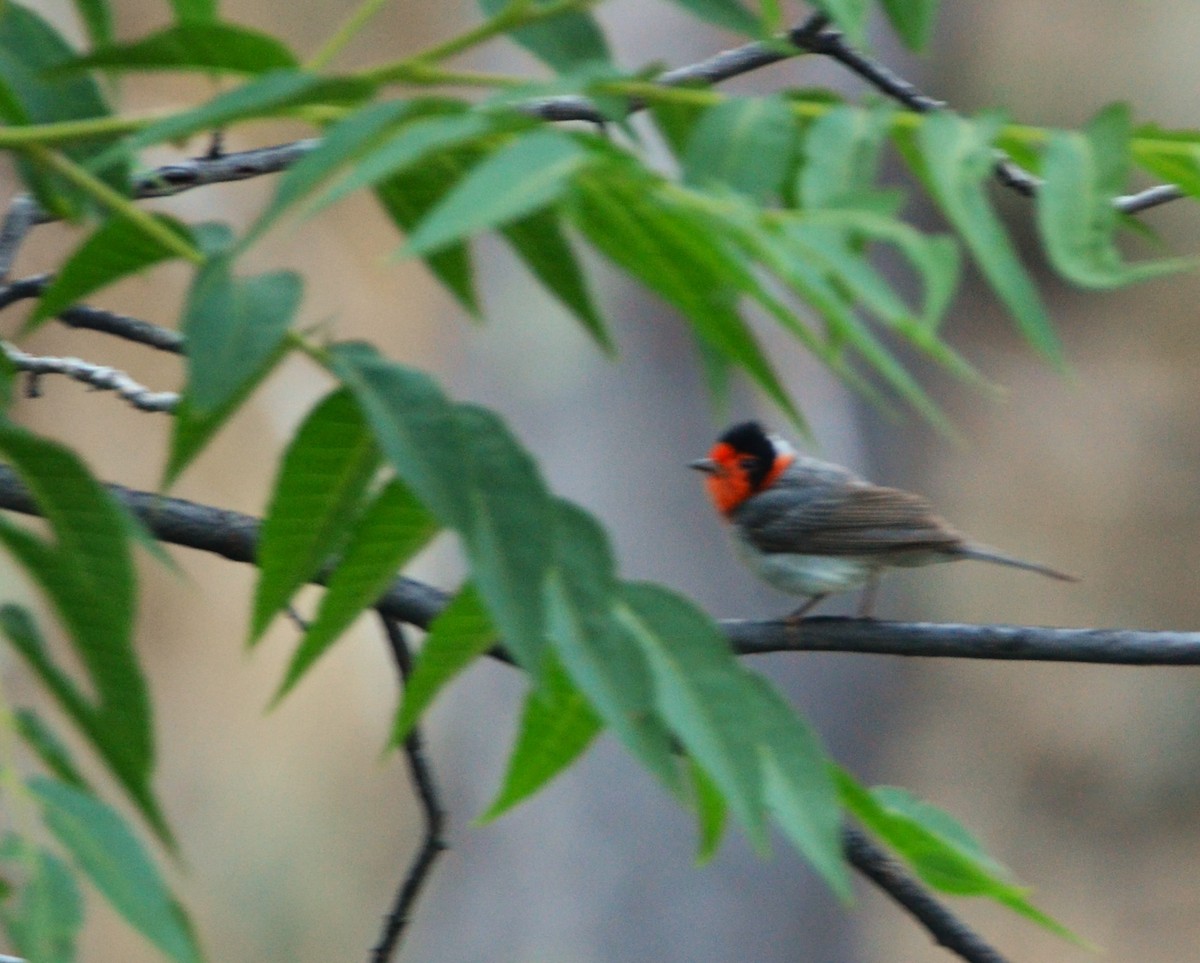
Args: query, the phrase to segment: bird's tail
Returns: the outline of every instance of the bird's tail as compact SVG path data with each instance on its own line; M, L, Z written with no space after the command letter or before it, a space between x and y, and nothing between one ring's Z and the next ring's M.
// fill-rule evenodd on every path
M1044 565L1027 561L1006 555L984 545L969 544L961 547L956 553L959 557L989 562L1013 567L1038 573L1051 578L1071 582L1076 582L1080 581L1079 577Z

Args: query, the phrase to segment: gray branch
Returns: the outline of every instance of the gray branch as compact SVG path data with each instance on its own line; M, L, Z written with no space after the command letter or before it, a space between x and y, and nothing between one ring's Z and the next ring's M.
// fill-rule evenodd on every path
M902 622L816 617L794 626L781 621L724 620L721 624L737 654L749 655L776 652L850 652L922 657L1048 661L1127 665L1200 665L1200 632L1184 632ZM237 562L254 564L260 521L253 516L111 484L108 488L162 542L206 551ZM448 594L432 586L404 577L396 578L375 606L383 615L425 629L450 600ZM0 464L0 507L34 516L42 513L13 469Z
M172 392L155 392L132 379L128 374L117 369L91 363L75 357L34 356L6 342L0 342L0 348L18 371L27 373L35 379L48 374L62 375L100 390L112 391L140 410L150 412L173 412L178 404L179 394ZM29 393L36 395L36 386Z

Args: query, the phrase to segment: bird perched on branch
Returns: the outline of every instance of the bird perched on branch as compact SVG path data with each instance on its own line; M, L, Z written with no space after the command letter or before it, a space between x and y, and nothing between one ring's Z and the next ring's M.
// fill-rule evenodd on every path
M788 621L797 621L828 595L867 586L859 615L868 617L879 577L885 569L973 559L1020 568L1065 581L1077 581L1076 577L1040 564L1011 557L971 540L941 519L923 497L901 490L873 485L843 467L797 454L784 439L767 434L757 422L743 422L722 433L707 457L690 463L689 467L705 473L708 493L719 513L732 525L737 549L752 569L768 583L785 592L808 597L808 601L789 616Z

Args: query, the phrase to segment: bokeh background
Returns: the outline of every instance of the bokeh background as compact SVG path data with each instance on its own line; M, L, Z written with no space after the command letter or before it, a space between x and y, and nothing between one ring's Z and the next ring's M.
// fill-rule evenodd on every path
M981 565L948 566L893 577L878 607L884 617L1189 630L1200 620L1194 559L1200 537L1197 273L1102 296L1065 290L1034 262L1072 360L1066 378L1034 357L987 292L973 282L958 297L947 336L1006 391L1003 399L972 392L929 370L926 382L953 414L967 442L956 447L915 421L889 418L848 396L792 344L763 328L773 356L813 423L819 452L881 481L926 492L959 527L1008 551L1081 573L1077 587ZM867 780L902 785L956 814L1035 892L1040 905L1118 960L1171 963L1194 957L1200 930L1200 683L1195 671L798 655L756 661L812 717L835 754ZM296 636L282 623L253 654L243 647L253 573L223 561L178 549L179 573L145 560L138 644L148 663L160 733L159 787L184 849L176 879L214 961L363 959L419 838L420 819L398 758L379 756L397 696L393 671L375 627L365 621L277 711L264 711ZM483 663L442 698L426 727L452 841L417 911L405 959L574 963L626 960L855 963L946 958L903 914L865 887L854 909L840 908L784 843L764 862L734 833L711 866L695 870L690 821L608 738L537 799L487 828L470 825L499 784L523 687L511 669ZM454 395L496 407L539 458L554 489L592 509L609 527L625 575L661 581L697 599L717 616L767 617L792 603L762 587L736 562L685 461L703 453L717 429L683 327L663 305L593 261L594 286L613 318L622 358L610 363L490 238L475 247L488 324L475 328L418 264L389 261L397 235L366 199L353 199L312 222L279 230L252 255L251 268L295 267L309 278L302 320L376 342L394 358L432 370ZM881 30L876 50L925 89L965 110L1000 104L1026 123L1076 125L1114 99L1167 126L1195 127L1200 18L1193 3L1005 2L946 3L932 51L920 60L903 55ZM280 371L177 486L184 497L261 514L280 445L327 383L299 362ZM152 488L161 470L168 421L55 379L46 381L44 398L20 403L21 420L81 447L101 477ZM736 42L682 17L669 4L614 0L598 10L621 63L688 64ZM345 55L345 64L381 62L451 34L476 16L470 2L392 3ZM354 5L347 0L223 0L226 18L282 33L299 51L312 52ZM111 363L160 390L178 384L178 362L92 334L46 327L29 349ZM961 900L956 906L1013 960L1074 962L1096 957L1001 911ZM167 325L176 319L186 275L169 267L106 292L96 303ZM185 218L247 225L272 190L267 179L184 194L165 205ZM153 958L93 893L82 959L97 963ZM824 85L855 91L859 84L816 58L801 58L737 81L738 90ZM205 81L134 77L120 84L131 108L184 103L206 95ZM1145 217L1174 252L1195 252L1200 222L1195 205L1178 204ZM38 229L20 256L17 275L51 269L75 236L58 226ZM133 38L167 22L162 0L118 3L120 35ZM304 133L275 123L232 132L230 150L279 142ZM449 588L460 576L445 546L419 561L418 574ZM499 43L469 61L486 69L526 69L522 53ZM1027 201L1002 202L1023 250L1035 251ZM21 667L3 655L5 693L16 702L35 696ZM744 392L732 413L783 423ZM69 3L34 0L40 12L69 24Z

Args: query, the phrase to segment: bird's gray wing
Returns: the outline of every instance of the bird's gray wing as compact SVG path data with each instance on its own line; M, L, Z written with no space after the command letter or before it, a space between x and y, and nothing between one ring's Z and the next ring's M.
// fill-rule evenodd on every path
M908 492L857 481L832 490L802 485L779 485L753 496L736 509L731 520L743 525L748 538L764 552L830 555L902 555L909 552L934 551L955 551L963 546L965 538L934 513L926 499Z

